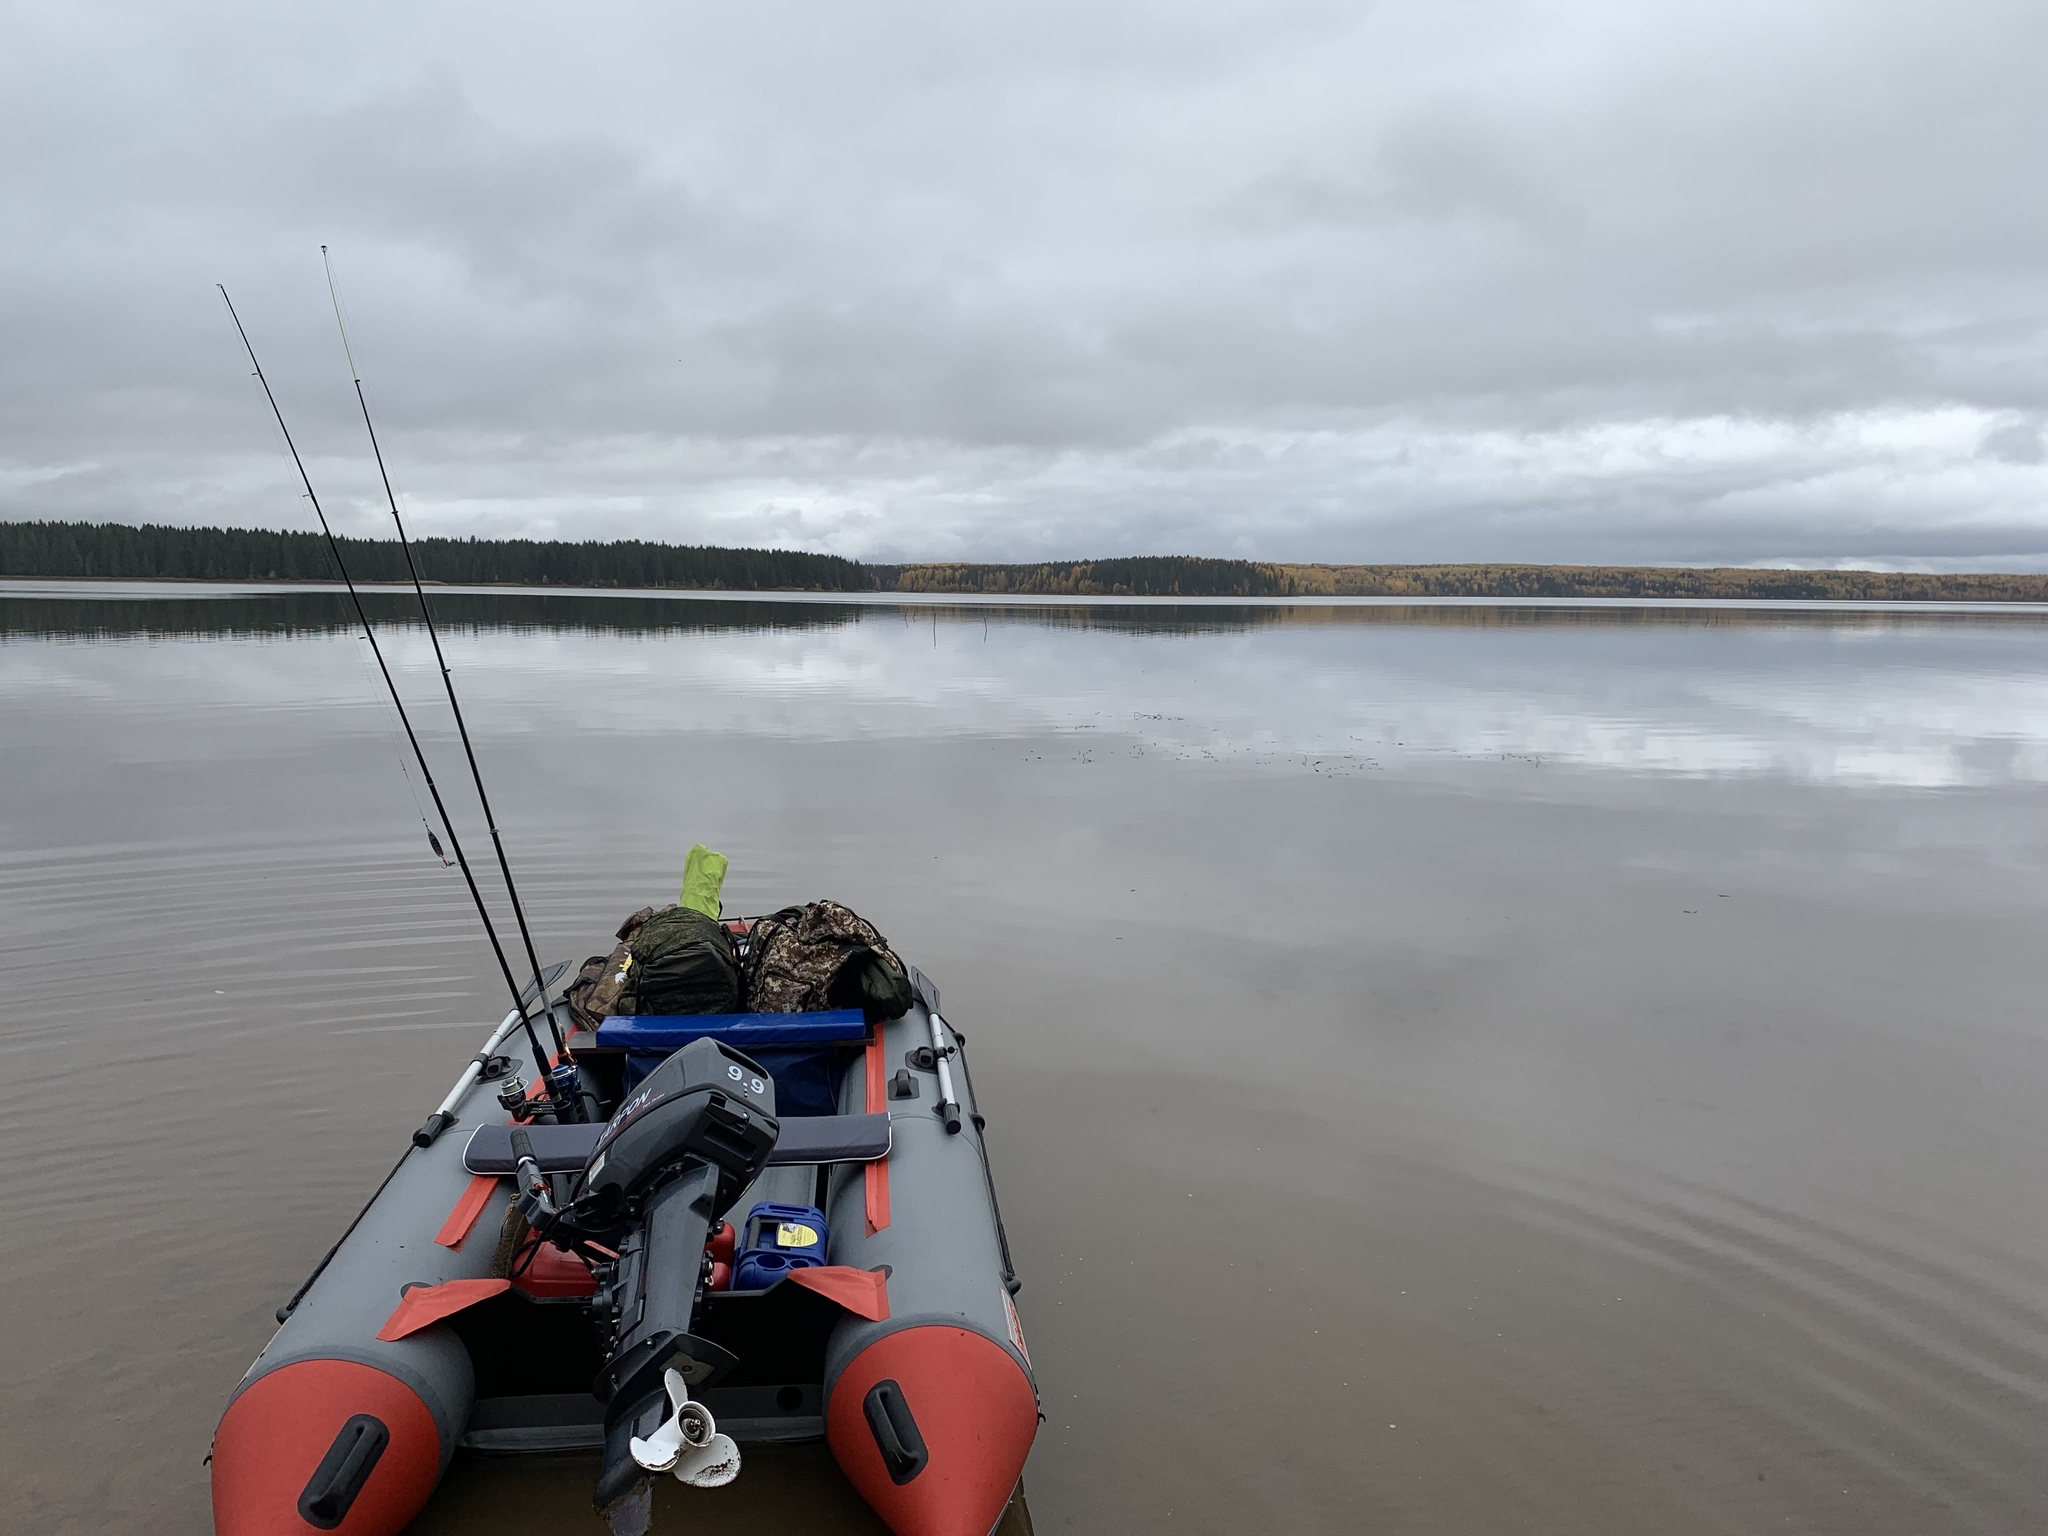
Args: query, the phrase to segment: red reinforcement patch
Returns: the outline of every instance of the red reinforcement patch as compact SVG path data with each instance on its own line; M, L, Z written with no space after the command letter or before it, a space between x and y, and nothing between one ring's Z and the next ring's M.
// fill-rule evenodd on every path
M498 1175L480 1174L473 1176L434 1239L436 1244L453 1249L460 1248L498 1185Z
M867 1235L872 1235L890 1226L890 1196L887 1157L864 1164L865 1223ZM883 1055L883 1040L879 1027L866 1052L866 1109L868 1113L887 1113L886 1073Z
M437 1285L416 1285L409 1287L376 1336L380 1341L393 1342L480 1302L511 1289L511 1281L502 1278L457 1279Z
M787 1281L814 1291L856 1315L872 1321L885 1321L891 1316L885 1276L879 1272L844 1266L814 1266L791 1270L785 1277Z

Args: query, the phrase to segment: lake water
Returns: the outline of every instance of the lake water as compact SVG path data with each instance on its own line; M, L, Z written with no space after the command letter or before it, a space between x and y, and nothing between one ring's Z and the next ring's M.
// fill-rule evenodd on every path
M2048 1522L2048 615L2024 611L1828 612L1566 606L1007 606L444 594L447 646L545 960L594 953L627 911L671 896L692 841L730 854L729 911L831 895L859 909L935 981L972 1044L1047 1417L1025 1478L1037 1528L1055 1532L2015 1532ZM0 596L0 1035L8 1071L0 1464L10 1527L47 1533L203 1532L211 1427L271 1322L505 1006L457 875L431 858L366 649L333 594L17 588ZM655 1529L878 1530L819 1452L750 1455L741 1499L663 1489ZM457 1462L419 1531L590 1531L590 1461ZM473 851L484 847L420 629L393 594L372 599Z

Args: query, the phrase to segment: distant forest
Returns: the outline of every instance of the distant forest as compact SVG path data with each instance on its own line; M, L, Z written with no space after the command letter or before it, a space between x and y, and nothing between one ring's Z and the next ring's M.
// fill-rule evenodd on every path
M1178 556L1150 556L1091 561L1050 562L1039 564L978 564L934 563L868 567L878 576L881 590L947 593L1088 596L1117 595L1150 596L1274 597L1297 591L1282 567L1245 561Z
M2048 574L1939 574L1820 569L1794 570L1737 568L1626 567L1472 564L1468 565L1287 565L1273 568L1285 574L1290 594L1442 597L1671 598L1775 600L2048 602Z
M860 563L838 557L797 552L678 546L638 541L595 542L426 538L412 541L423 579L445 584L752 590L869 590L876 584ZM332 581L338 578L327 540L319 533L152 525L0 522L0 576L102 579L146 578L230 582L267 581ZM410 578L396 540L337 539L352 578L366 582L403 582Z
M1022 564L867 564L835 556L788 551L669 545L639 541L587 542L422 538L413 543L422 576L438 584L749 591L904 592L1013 595L1267 598L1297 596L1808 599L1843 600L2048 601L2048 575L1883 573L1869 571L1516 565L1304 565L1168 556ZM0 578L165 579L223 582L332 581L336 575L326 541L319 534L262 530L44 522L0 522ZM407 580L403 554L394 540L339 539L351 575L364 583Z

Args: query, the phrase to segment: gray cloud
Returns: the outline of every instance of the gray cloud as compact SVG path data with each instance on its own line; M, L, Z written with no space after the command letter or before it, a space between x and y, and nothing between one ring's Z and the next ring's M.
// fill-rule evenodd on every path
M327 15L241 5L12 9L0 28L0 515L282 523L304 518L210 283L230 283L340 520L369 530L377 512L319 272L318 244L334 245L392 454L422 529L784 543L864 555L1013 557L1167 549L1287 558L1795 561L2048 566L2046 211L2032 184L2048 111L2031 75L2048 42L2039 6L1358 4L1277 4L787 7L772 12L365 6Z

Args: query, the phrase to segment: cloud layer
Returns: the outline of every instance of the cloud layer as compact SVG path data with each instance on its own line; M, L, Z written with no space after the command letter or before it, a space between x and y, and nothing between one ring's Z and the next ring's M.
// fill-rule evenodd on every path
M306 518L210 283L233 289L339 522L371 532L377 507L319 269L318 245L333 245L389 450L422 531L778 543L883 559L1191 552L1293 559L1518 559L2048 566L2047 212L2035 186L2048 109L2032 71L2048 50L2048 11L1986 0L1936 7L1265 2L735 8L360 7L323 13L214 2L179 9L16 5L0 24L0 324L0 515L301 524Z

